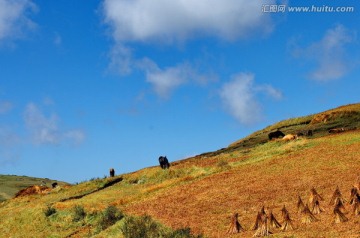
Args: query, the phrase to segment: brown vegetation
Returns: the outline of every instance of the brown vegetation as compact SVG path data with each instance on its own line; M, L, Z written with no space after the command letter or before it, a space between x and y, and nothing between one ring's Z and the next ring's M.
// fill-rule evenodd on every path
M334 109L329 110L322 113L316 114L311 121L310 124L326 123L334 120L340 117L349 117L358 115L358 111L357 104L352 104L354 105L349 105L341 107Z
M314 222L319 221L310 210L308 206L309 205L306 205L304 211L302 212L303 216L301 221L303 222L301 223L308 224Z
M309 198L309 204L311 213L315 215L320 214L320 213L325 211L320 205L320 201L322 201L324 200L322 196L318 194L314 187L311 190L311 194Z
M270 222L270 227L273 228L280 228L282 226L275 217L272 211L271 211L269 216Z
M227 233L231 234L235 234L240 232L243 231L244 231L244 229L241 225L238 220L238 213L235 213L232 217L230 226Z
M264 207L263 206L260 212L258 212L258 213L255 224L253 228L253 229L256 230L255 234L252 236L257 237L261 237L269 235L273 233L269 231L269 228L268 217L265 211Z
M350 198L349 201L350 205L353 205L359 195L358 190L356 187L353 187L351 190Z
M356 216L360 215L360 196L357 196L356 200L355 198L353 203L352 206L352 211L355 216Z
M353 187L351 190L351 194L350 197L349 202L352 207L352 211L355 216L360 215L360 196L358 192L359 191L357 187Z
M32 195L39 194L46 194L50 192L51 190L51 188L44 186L32 185L34 186L31 186L21 190L17 193L16 192L15 198L19 197Z
M321 194L314 190L323 200L323 193L330 200L334 191L332 185L336 184L341 188L345 188L354 184L354 171L360 171L360 163L358 156L360 149L360 143L349 143L347 138L359 138L359 130L343 134L331 135L323 138L309 139L309 143L317 143L315 146L273 157L260 163L251 163L238 167L232 166L229 170L207 177L200 178L195 182L185 183L165 190L159 195L126 206L126 211L135 214L144 214L144 211L172 227L177 228L190 224L193 231L203 233L209 237L220 237L229 227L227 222L222 224L215 221L220 220L227 220L225 215L221 215L221 211L228 214L232 210L238 210L242 220L241 224L248 228L254 224L257 204L268 204L276 216L276 208L285 204L291 213L297 211L297 199L299 195L304 197L308 190L315 185ZM311 223L312 229L307 229L300 223L304 214L294 214L292 218L292 225L297 228L292 232L298 237L308 237L314 232L328 234L326 230L335 232L338 230L345 233L347 237L356 237L354 233L355 219L350 218L349 222L341 224L344 228L333 227L333 207L327 207L323 204L325 212L319 214L320 222ZM178 164L172 169L183 168L183 166L199 166L206 168L219 161L214 158L204 158L198 157L197 160L188 160ZM255 157L252 152L237 155L231 158L232 163L242 163ZM155 209L158 204L165 204L162 209ZM274 142L267 142L273 147L280 146ZM244 235L248 237L252 235L250 231L245 231ZM205 216L210 218L205 220L201 218ZM257 223L256 229L260 226L260 222ZM219 211L215 216L214 211ZM294 143L303 142L299 140ZM285 226L283 220L281 225ZM183 204L180 209L179 204Z
M348 220L348 219L341 210L343 209L343 208L339 202L335 207L333 211L334 217L334 222L337 223L347 222Z
M328 202L334 193L334 184L339 186L339 191L350 190L360 169L359 153L360 149L360 131L348 131L344 133L328 135L326 128L324 137L317 138L319 132L314 126L314 137L294 141L285 144L272 141L252 147L229 150L222 150L215 153L210 153L174 163L171 169L155 174L167 177L163 180L152 180L154 168L149 168L124 176L124 183L118 183L111 187L91 193L85 191L96 191L94 182L82 187L83 191L79 192L77 187L63 193L37 197L39 202L51 201L59 212L81 202L87 211L96 212L104 208L110 203L115 205L129 215L149 215L158 221L174 229L185 227L190 227L194 234L203 234L208 238L224 237L229 228L229 214L237 210L243 227L250 227L260 206L266 206L267 210L263 208L258 214L255 224L256 235L270 235L269 227L279 237L340 237L355 238L359 237L359 228L360 216L349 215L338 208L339 212L327 202L322 202L324 197ZM5 217L10 211L26 211L34 203L27 203L28 198L21 200L11 201L12 207L8 208L8 204L0 205L0 215L7 227L0 229L1 233L11 237L15 228L8 226L13 221ZM301 198L307 196L309 188L315 186L319 193L312 192L311 203L316 205L316 200L323 205L325 212L315 216L310 210L310 203L305 206ZM272 211L274 217L282 216L280 231L270 227L271 214L267 215L267 211ZM344 204L346 209L353 210L355 215L359 214L359 198L355 193L352 200L352 205ZM52 232L63 229L55 224L47 223L37 230ZM334 209L338 215L343 213L349 221L334 225ZM250 237L255 234L253 230L245 230L239 234L232 234L231 237ZM62 200L80 194L89 194L79 200ZM218 161L225 161L230 165L223 169L218 169ZM297 198L299 197L305 209L299 209ZM141 183L129 183L130 179L145 181ZM114 229L111 229L101 237L107 237ZM292 133L301 129L291 131L284 127L286 133ZM281 211L281 216L279 211L283 205L287 207ZM29 217L33 218L34 207ZM18 208L16 202L23 202ZM68 225L60 224L64 227L71 229ZM267 138L267 133L263 133L263 138ZM298 215L297 210L304 211ZM25 221L21 226L26 226ZM94 186L90 189L86 186ZM27 230L33 229L27 226ZM19 217L18 221L24 217Z
M346 202L346 200L344 199L340 190L339 187L337 187L333 194L333 195L330 201L329 205L335 205L339 203L337 202L341 202L341 204L345 204Z
M288 211L285 206L285 204L282 210L283 221L283 225L281 227L281 231L285 231L284 232L289 230L293 230L294 228L293 221L290 217L290 215Z
M299 194L298 198L297 207L297 211L300 213L304 211L305 207L305 206Z

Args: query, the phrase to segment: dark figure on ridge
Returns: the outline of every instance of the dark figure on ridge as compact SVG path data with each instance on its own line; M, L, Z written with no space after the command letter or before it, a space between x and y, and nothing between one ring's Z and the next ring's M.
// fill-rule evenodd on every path
M109 172L110 173L110 177L114 177L115 175L115 171L112 167Z
M170 165L166 156L160 156L159 159L159 163L161 168L163 169L167 169L171 166Z
M277 130L277 131L269 133L268 136L269 140L273 140L271 139L276 138L284 137L285 135L284 133L279 130Z

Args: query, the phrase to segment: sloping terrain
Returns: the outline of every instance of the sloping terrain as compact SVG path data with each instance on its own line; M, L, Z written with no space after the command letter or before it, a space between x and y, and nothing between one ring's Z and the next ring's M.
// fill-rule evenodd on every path
M298 237L359 237L360 233L359 227L360 217L351 215L351 207L347 206L349 222L342 224L333 224L333 206L329 206L330 198L338 185L347 200L349 198L351 188L358 180L360 173L360 131L355 131L344 134L329 136L319 139L293 141L285 144L274 142L254 148L251 152L243 155L222 155L229 161L229 166L222 172L200 178L192 182L186 183L167 190L147 200L132 204L126 208L128 212L139 214L145 211L152 216L156 217L169 226L179 227L189 225L195 232L201 232L212 237L224 237L226 231L230 224L230 216L237 211L240 216L240 223L248 229L254 224L257 213L263 205L268 211L272 209L278 220L282 220L280 210L285 205L298 228L291 232L281 233L275 229L271 229L280 236L289 236L294 234ZM301 224L301 215L297 213L296 205L299 194L306 203L313 187L324 197L325 201L321 204L327 211L319 215L320 222L307 225ZM244 237L251 237L254 231L247 231ZM217 166L215 160L213 166ZM186 204L184 207L178 204ZM201 166L200 162L197 166Z
M360 128L360 104L352 104L343 106L320 113L312 115L296 118L284 120L267 127L264 129L253 133L245 138L235 142L230 145L227 149L231 150L235 148L247 147L267 142L269 133L278 129L282 131L286 134L293 133L291 134L296 134L300 132L305 132L309 130L313 131L313 138L321 137L322 136L327 135L330 129L338 128L342 128L345 130L350 130L356 128Z
M163 170L159 167L153 167L112 178L99 179L82 183L71 187L54 190L46 195L35 195L13 199L0 203L0 237L25 237L29 234L33 237L123 237L120 230L124 224L123 219L106 229L99 229L98 222L99 214L111 205L121 210L126 214L139 216L145 214L173 229L188 227L195 233L201 233L208 237L230 237L226 232L230 225L232 213L238 213L241 225L245 227L246 232L233 235L231 237L253 237L255 231L251 230L258 212L264 206L267 213L271 211L282 224L281 210L285 204L296 229L283 232L275 228L270 228L275 237L360 237L360 215L355 216L349 203L350 191L354 184L359 184L360 168L360 130L353 127L358 127L360 106L356 104L324 112L322 117L318 114L303 118L286 120L269 127L231 145L227 148L173 163L169 170ZM315 216L319 221L308 224L301 223L305 215L298 213L296 205L299 195L307 204L312 187L325 199L319 203L325 211ZM287 142L279 140L267 141L267 133L279 129L287 133L296 133L302 130L307 130L311 125L315 135ZM334 206L329 204L331 197L338 186L346 201L344 214L349 220L343 223L334 223ZM75 206L82 206L87 214L82 221L74 221L74 210ZM348 128L341 133L329 134L326 130L340 127ZM54 214L48 216L44 213L50 207L54 209Z
M52 183L56 182L61 185L62 183L62 185L66 184L66 183L46 178L35 178L26 176L6 175L0 175L0 201L4 201L4 200L12 198L19 191L30 186L37 185L43 185L48 187L52 187L51 186Z

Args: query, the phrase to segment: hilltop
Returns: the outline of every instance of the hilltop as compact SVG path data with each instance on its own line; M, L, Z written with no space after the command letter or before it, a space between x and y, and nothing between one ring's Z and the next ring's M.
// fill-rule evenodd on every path
M110 178L96 179L66 188L56 189L45 195L34 195L16 198L0 203L0 233L5 237L26 237L27 233L34 237L123 237L121 230L132 220L128 217L136 217L146 214L152 217L164 230L190 227L193 234L202 234L206 237L228 237L227 233L233 213L238 213L240 222L247 231L230 237L252 237L255 231L251 230L258 212L264 206L267 213L271 211L281 223L281 209L286 206L296 229L283 232L275 228L269 229L274 233L274 237L359 237L360 216L354 216L350 204L345 204L345 215L349 220L343 223L334 224L333 206L328 204L337 186L345 198L349 201L350 191L354 184L359 184L360 166L360 129L360 104L352 104L309 116L285 120L258 131L220 150L206 153L188 159L172 162L169 170L163 170L159 167L152 167ZM319 203L325 211L315 216L319 221L308 224L302 224L303 215L297 212L296 204L299 196L307 203L312 187L325 199ZM303 136L291 141L268 140L267 134L278 129L287 134L310 130L314 131L312 136ZM118 209L124 218L108 226L102 226L103 218L108 212L109 206ZM328 129L342 128L341 133L329 134Z
M312 138L318 138L329 134L328 131L335 128L344 128L344 130L350 130L356 128L360 128L360 103L356 104L353 104L341 106L337 108L328 110L323 112L311 115L284 120L269 126L261 130L255 132L246 137L232 143L227 147L214 152L205 153L202 155L209 154L217 154L234 150L250 148L259 144L267 143L268 139L268 134L273 131L280 130L286 134L296 134L300 132L305 132L309 130L313 132Z

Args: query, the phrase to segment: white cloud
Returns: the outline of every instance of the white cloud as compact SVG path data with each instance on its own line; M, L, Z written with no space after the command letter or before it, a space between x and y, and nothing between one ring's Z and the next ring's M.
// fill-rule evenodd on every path
M146 73L147 82L151 83L153 86L156 93L160 96L164 98L168 97L174 88L175 88L185 83L188 79L188 74L187 70L180 66L181 67L171 67L164 70L157 68L153 70L148 70Z
M269 14L263 14L261 10L262 2L257 1L239 0L199 0L195 1L189 0L159 0L155 1L149 0L105 0L103 6L105 22L112 26L114 40L122 42L131 41L145 41L152 40L171 41L181 41L201 35L208 35L226 39L233 39L246 36L250 34L254 31L270 31L272 28L272 24Z
M70 140L77 144L82 142L85 137L84 133L79 130L75 130L65 131L61 130L58 125L59 118L56 114L52 114L48 117L33 103L29 103L26 107L24 114L24 119L26 127L30 133L32 142L36 144L58 144L65 140Z
M352 69L352 64L346 56L346 45L351 43L354 39L354 35L347 29L342 25L336 25L334 28L327 30L323 37L320 41L314 43L303 49L299 48L294 51L294 55L297 57L304 58L311 61L315 63L316 67L310 74L310 78L316 80L320 81L324 81L338 79L342 77L348 73Z
M112 48L109 54L110 60L110 68L116 72L122 75L126 75L131 73L133 67L136 66L136 60L133 59L132 52L130 48L123 45L124 44L117 43Z
M54 114L47 118L34 103L29 103L26 107L24 118L27 127L30 131L32 135L33 141L37 144L57 144L60 139L59 130L57 125L58 123L58 117Z
M263 92L275 99L279 100L282 99L283 95L281 91L277 89L270 85L260 85L255 87L255 91L262 92Z
M190 81L208 81L208 74L204 75L199 73L193 67L189 67L186 60L176 64L162 69L156 61L152 68L143 67L144 60L138 57L134 49L139 43L143 45L159 45L164 44L168 47L181 44L193 39L205 37L212 37L228 41L232 41L258 33L265 34L272 31L274 25L269 14L263 14L261 8L263 3L259 1L237 0L170 0L104 0L102 7L104 21L110 28L110 33L115 42L110 54L110 66L122 75L131 73L133 69L141 69L145 74L147 82L152 84L156 93L160 96L166 98L178 87ZM276 0L268 0L269 5ZM153 61L148 59L149 55L144 55L149 61Z
M7 101L0 101L0 114L4 114L11 110L13 108L13 104L11 102Z
M36 25L27 17L28 13L36 11L36 5L32 1L28 0L0 0L0 41L4 39L14 37L18 37L22 35L24 30L33 28Z
M230 81L223 85L220 91L220 96L224 105L226 110L237 119L240 123L245 124L253 124L260 121L262 118L262 113L261 104L257 100L256 95L258 92L265 93L279 100L282 96L281 92L269 85L255 85L254 80L254 74L241 73L232 77Z
M206 82L214 80L214 76L201 73L189 64L185 63L163 69L159 68L155 63L149 59L145 59L139 62L139 67L145 71L146 77L146 81L152 85L154 90L157 95L163 98L168 98L171 94L174 89L189 82L201 84L205 84Z

